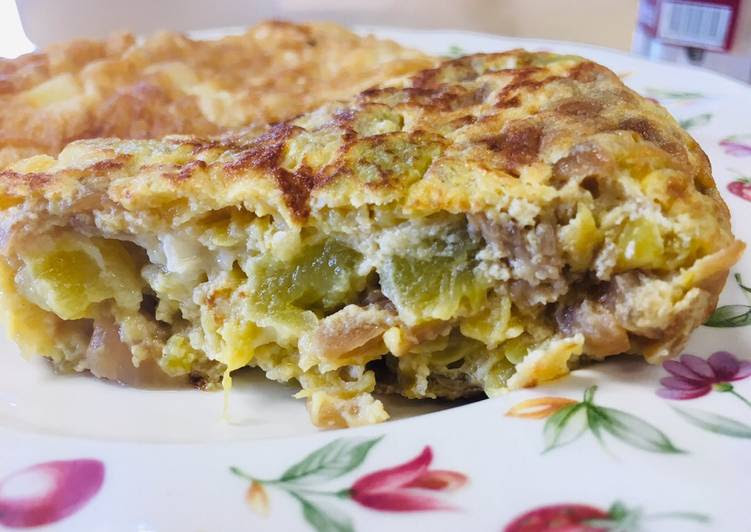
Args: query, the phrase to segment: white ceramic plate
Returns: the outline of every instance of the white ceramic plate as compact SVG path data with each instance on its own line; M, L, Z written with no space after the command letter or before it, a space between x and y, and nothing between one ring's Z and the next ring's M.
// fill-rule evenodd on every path
M693 399L671 400L655 394L668 370L627 359L609 361L537 388L450 409L446 403L393 400L390 409L398 420L367 428L318 433L310 426L303 403L290 398L293 390L248 374L232 393L231 422L221 420L222 394L127 389L82 376L54 376L41 361L24 361L12 343L0 337L0 528L46 522L48 528L73 531L388 530L546 530L545 523L587 522L589 527L564 530L698 530L742 531L751 529L745 501L751 487L751 383L749 363L741 362L751 344L751 327L701 328L694 335L686 351L704 359L719 351L709 362L689 357L669 369L692 379L666 382ZM580 54L609 66L638 92L659 100L690 130L711 157L717 183L733 213L736 235L751 242L747 213L751 202L751 87L703 70L654 63L605 49L556 42L516 39L454 31L414 31L368 28L375 33L434 54L498 51L515 47ZM731 278L721 300L726 326L751 322L751 297ZM751 275L747 256L733 271ZM228 33L224 30L200 33L207 38Z

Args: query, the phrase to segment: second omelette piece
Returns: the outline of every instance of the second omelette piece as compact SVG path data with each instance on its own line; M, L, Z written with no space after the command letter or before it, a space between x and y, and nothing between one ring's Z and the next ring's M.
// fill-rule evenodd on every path
M564 375L584 358L597 359L624 352L641 354L653 363L676 353L713 309L729 268L744 249L730 232L729 216L714 184L706 155L664 109L632 92L608 69L578 57L514 51L461 58L276 125L258 138L171 137L160 141L89 140L72 143L56 158L40 156L22 161L0 174L0 226L2 311L11 334L27 353L48 356L60 369L82 371L136 385L164 382L229 383L229 372L248 365L260 367L271 380L298 382L315 424L325 427L362 425L388 418L382 404L370 394L381 389L414 398L492 394Z
M117 35L103 41L78 40L57 45L40 52L0 62L0 168L20 158L38 154L57 155L66 144L76 139L100 137L159 138L169 134L215 135L230 128L264 125L293 117L330 100L349 97L366 88L390 78L432 66L435 60L393 42L369 36L360 36L332 23L298 24L272 21L260 24L241 34L210 41L194 40L178 33L162 32L137 42L132 34Z

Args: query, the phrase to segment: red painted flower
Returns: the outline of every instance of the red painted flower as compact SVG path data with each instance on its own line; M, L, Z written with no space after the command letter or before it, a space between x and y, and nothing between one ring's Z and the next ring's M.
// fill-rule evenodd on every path
M589 526L586 521L605 519L610 516L607 512L592 506L580 504L557 504L534 509L518 517L504 528L504 532L602 532L606 528Z
M737 396L729 382L743 379L751 376L751 361L740 361L731 353L724 351L719 351L714 353L706 360L690 354L683 354L678 361L666 361L662 365L672 375L661 379L662 388L657 391L658 395L665 398L682 400L700 397L707 394L714 388L719 391L730 392Z
M39 526L56 522L74 513L87 503L101 488L104 478L104 466L101 461L90 459L55 461L37 464L14 473L0 481L0 525L11 528L23 528Z
M380 511L396 511L455 510L455 507L431 495L428 490L435 491L448 491L460 488L467 482L467 477L461 473L453 471L428 469L433 457L431 448L427 445L418 456L410 461L392 468L380 470L365 476L356 481L349 491L350 498L363 506Z
M692 512L672 512L652 514L647 514L640 508L630 508L619 502L614 502L607 511L593 506L581 504L556 504L536 508L523 514L516 518L504 528L502 532L604 532L612 530L646 530L648 521L667 519L679 519L705 523L710 520L706 515Z

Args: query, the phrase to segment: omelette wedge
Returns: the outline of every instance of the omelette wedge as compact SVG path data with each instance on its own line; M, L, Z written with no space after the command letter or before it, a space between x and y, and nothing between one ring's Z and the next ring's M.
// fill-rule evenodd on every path
M49 357L60 370L81 371L135 385L230 383L230 372L246 366L259 367L270 379L298 384L315 424L322 427L358 426L389 417L374 392L398 393L410 398L457 398L528 386L563 375L584 361L633 352L653 363L678 353L691 333L713 310L729 269L745 247L731 234L728 211L713 182L709 161L698 145L663 108L628 89L611 70L580 57L517 51L470 55L394 80L273 126L260 135L173 136L158 140L85 139L68 145L57 157L39 156L20 161L0 173L0 285L3 317L10 333L27 354Z
M175 32L163 32L138 40L131 34L119 34L102 41L77 40L55 45L43 51L0 62L0 169L21 158L39 154L57 155L66 144L81 138L110 137L149 139L171 134L216 135L226 130L243 127L257 128L295 116L330 100L346 98L384 80L433 66L435 59L382 38L357 35L333 23L298 24L271 20L257 25L242 33L213 40L195 40Z

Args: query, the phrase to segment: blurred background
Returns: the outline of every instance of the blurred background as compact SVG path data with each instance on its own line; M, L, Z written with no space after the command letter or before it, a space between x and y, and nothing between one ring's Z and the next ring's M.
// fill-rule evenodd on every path
M632 51L653 58L698 65L717 70L746 81L751 81L751 0L467 0L448 2L428 0L216 0L209 2L203 0L0 0L0 57L13 57L53 42L79 37L102 37L114 31L126 29L136 33L147 33L160 29L187 30L229 26L245 26L269 17L295 20L331 20L346 24L383 25L423 28L465 29L507 35L573 41Z
M120 1L98 0L0 0L0 55L11 55L32 42L40 46L78 36L101 37L113 31L124 29L140 33L163 29L187 30L225 26L248 25L266 18L282 18L296 20L325 19L350 24L364 24L435 28L467 29L516 36L539 37L593 43L625 50L629 48L636 20L638 0L468 0L444 2L429 0L242 0L137 0ZM22 41L23 31L29 39ZM14 13L16 3L20 16Z

